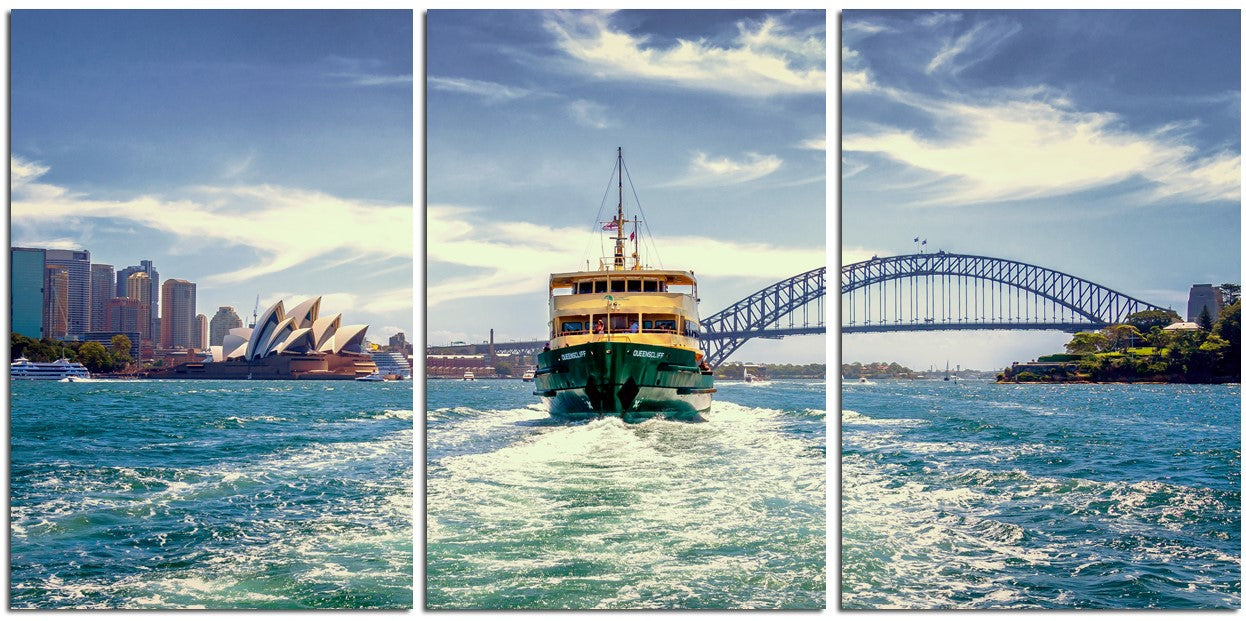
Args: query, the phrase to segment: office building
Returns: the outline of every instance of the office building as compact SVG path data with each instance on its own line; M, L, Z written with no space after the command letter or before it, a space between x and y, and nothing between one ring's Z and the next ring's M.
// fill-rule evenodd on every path
M130 274L126 279L125 296L139 301L141 318L139 330L143 341L150 342L155 335L151 330L152 323L151 318L152 313L151 308L152 290L150 284L150 278L146 272L138 271Z
M44 312L45 253L43 249L11 247L10 311L11 331L33 339L43 338L45 329Z
M137 299L125 297L111 299L106 306L105 331L113 333L134 333L138 335L133 345L137 348L139 344L138 340L144 337L141 328L143 324L142 303Z
M91 282L91 296L90 329L94 332L106 331L107 327L106 311L108 302L116 297L116 278L113 266L104 264L92 264L90 268Z
M185 280L177 279L167 279L161 287L161 298L162 302L160 347L165 348L190 348L195 346L196 322L195 324L196 285Z
M45 254L45 262L49 265L58 265L64 267L67 275L66 291L67 301L67 328L66 335L76 337L89 331L91 306L90 301L91 287L90 252L85 250L46 249Z
M150 309L150 326L145 333L149 340L158 339L161 330L158 316L160 295L159 286L160 282L158 273L155 269L152 260L141 260L139 266L129 266L117 273L117 297L123 297L127 296L125 283L132 274L139 272L145 273L149 278L149 294L147 298Z
M69 303L69 269L63 265L49 264L45 268L44 295L44 315L45 337L55 340L67 339L70 322Z
M200 350L208 349L208 321L206 315L202 314L197 314L195 318L195 349Z
M233 307L227 306L221 306L209 323L209 346L219 346L223 345L224 338L230 329L243 327L243 323Z

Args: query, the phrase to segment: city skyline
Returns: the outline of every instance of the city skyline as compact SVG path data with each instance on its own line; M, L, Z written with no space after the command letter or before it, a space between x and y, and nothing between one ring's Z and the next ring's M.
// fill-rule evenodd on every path
M411 333L413 312L412 11L68 11L14 10L11 19L11 246L90 250L92 263L112 265L116 271L152 259L161 276L195 282L199 311L230 305L250 319L257 295L261 312L275 302L324 295L328 303L369 325L369 335L380 342L397 331Z
M1017 260L1072 274L1183 314L1192 284L1240 282L1240 14L1236 11L849 11L842 19L842 260L845 265L871 258L940 250ZM934 332L843 335L843 361L896 361L918 370L950 363L987 370L1061 350L1071 335L1058 332Z
M593 265L605 254L602 224L618 197L604 194L620 146L630 179L623 191L629 218L638 196L644 222L642 259L658 268L692 270L698 277L703 318L775 282L826 264L826 11L487 11L433 10L427 17L427 212L426 216L427 336L429 345L487 341L491 327L499 341L540 339L549 335L547 277ZM731 359L806 363L826 360L824 335L749 340Z

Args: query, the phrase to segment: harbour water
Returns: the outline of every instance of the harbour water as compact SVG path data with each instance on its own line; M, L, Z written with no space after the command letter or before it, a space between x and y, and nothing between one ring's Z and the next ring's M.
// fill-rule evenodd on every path
M574 424L552 420L524 382L430 380L427 384L427 605L436 609L689 608L825 608L825 382L754 383L722 382L706 422L693 423L656 420L626 425L615 417Z
M842 394L842 604L847 608L1239 608L1241 604L1241 393L1239 385L996 385L988 382L880 381L872 385L845 383Z
M196 381L11 382L11 460L10 605L15 608L410 608L413 603L413 547L412 386L410 382L292 381Z

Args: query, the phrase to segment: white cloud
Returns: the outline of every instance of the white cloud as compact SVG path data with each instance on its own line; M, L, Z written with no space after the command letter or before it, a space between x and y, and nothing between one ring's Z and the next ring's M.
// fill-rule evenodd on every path
M570 103L568 107L571 117L574 121L583 126L596 129L604 129L610 126L611 124L607 117L605 106L587 100L579 99Z
M712 158L701 152L697 152L687 171L683 177L663 185L670 186L689 186L737 184L755 180L768 175L779 169L783 161L776 156L753 153L745 153L746 160L737 161L726 157Z
M428 76L427 81L429 88L445 91L479 96L492 103L497 103L521 98L533 94L531 90L503 85L499 83L463 78Z
M990 20L977 23L972 29L956 38L948 40L926 66L926 73L934 73L940 70L954 74L975 63L994 54L998 46L1021 30L1020 24L1011 21L999 20Z
M556 44L572 58L581 62L586 71L604 79L649 80L686 88L714 91L749 97L763 97L785 94L824 93L826 88L824 35L820 33L794 33L774 17L752 26L741 22L739 35L732 45L720 47L704 41L680 40L669 48L659 48L648 44L648 39L612 29L608 13L582 12L557 12L545 25L556 37Z
M374 87L376 86L411 85L413 82L413 75L387 75L365 74L331 74L330 77L339 78L354 86Z
M1226 151L1205 156L1170 129L1147 133L1128 130L1114 114L1078 111L1059 98L1044 102L1030 90L993 101L971 104L933 100L898 90L880 91L931 115L935 127L953 128L944 136L921 135L907 128L891 127L843 135L843 151L873 152L953 181L943 193L932 192L930 203L968 203L1056 196L1135 179L1149 181L1153 188L1139 200L1179 197L1197 201L1240 200L1240 155Z
M353 252L370 258L412 257L412 207L408 205L378 204L340 198L315 191L271 186L192 187L179 198L144 196L118 200L97 199L36 181L48 169L13 156L10 167L23 173L12 177L11 225L32 227L75 220L105 219L109 226L139 225L171 234L183 240L212 241L223 248L233 245L251 247L262 259L259 263L235 271L207 276L200 281L207 285L241 281Z
M428 260L469 268L469 273L428 282L427 297L429 307L460 298L540 293L546 287L548 274L583 269L587 249L595 257L601 242L597 233L577 228L557 228L524 222L509 222L484 219L474 209L447 205L429 205L427 231L429 242L427 250ZM693 236L660 237L653 242L659 249L662 264L672 268L694 270L717 277L773 278L776 273L797 273L825 264L824 248L784 247L761 243L733 243ZM655 255L643 255L646 262L657 263Z
M824 135L813 138L809 138L802 141L797 147L804 149L826 151L827 145L825 135Z

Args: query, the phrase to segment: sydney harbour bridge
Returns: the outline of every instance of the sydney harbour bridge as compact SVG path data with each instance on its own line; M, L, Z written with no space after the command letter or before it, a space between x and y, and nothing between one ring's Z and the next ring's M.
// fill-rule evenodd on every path
M1129 314L1160 307L1069 274L1014 260L940 252L878 258L842 266L841 271L841 330L846 333L941 330L1051 330L1072 331L1095 329L1124 321ZM703 319L701 340L710 366L721 364L749 339L824 333L825 266L774 283ZM544 346L545 339L520 342L500 342L492 345L494 354L532 356ZM428 346L429 354L477 353L479 345Z

